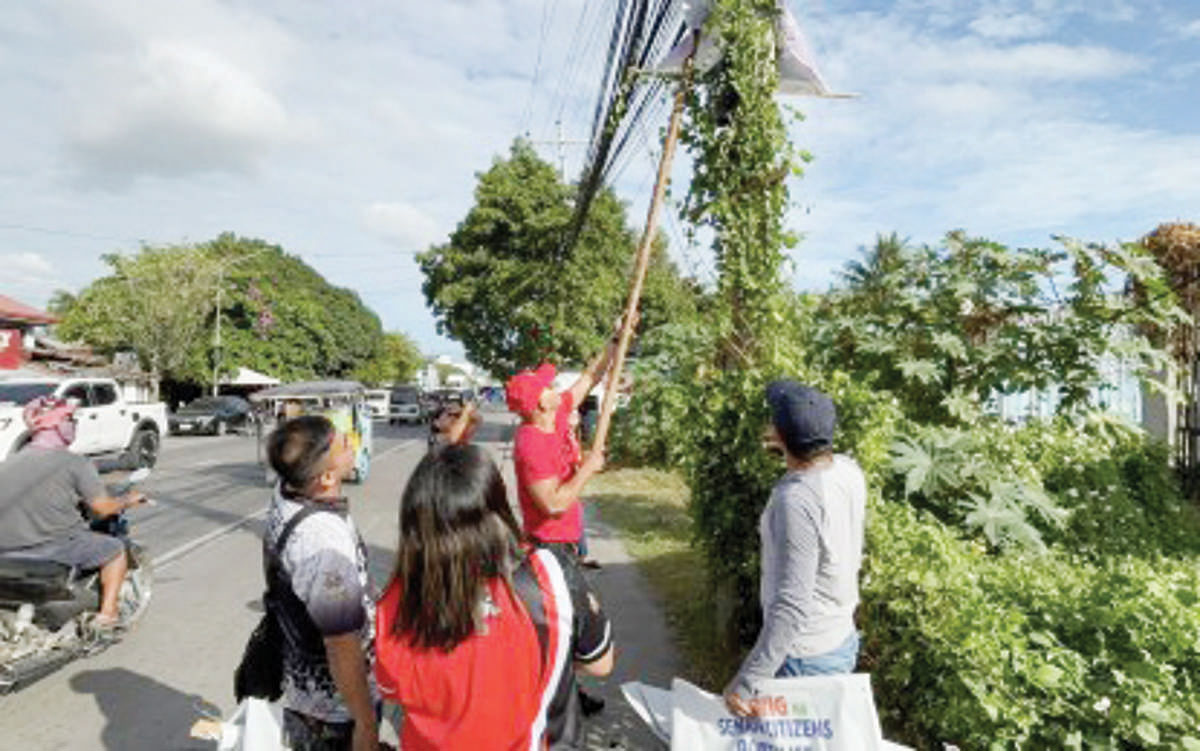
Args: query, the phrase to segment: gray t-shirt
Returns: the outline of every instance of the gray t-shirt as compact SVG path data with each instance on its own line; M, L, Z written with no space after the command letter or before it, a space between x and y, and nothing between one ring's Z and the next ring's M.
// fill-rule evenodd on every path
M64 450L27 447L0 464L0 550L15 550L61 538L89 529L79 509L82 504L106 495L106 489L94 465L87 459Z
M829 464L786 473L775 487L759 522L762 547L760 593L764 624L756 644L746 658L736 679L751 688L755 680L773 677L787 658L819 655L837 648L854 630L853 614L858 601L858 575L862 559L866 498L864 474L853 459L837 454Z

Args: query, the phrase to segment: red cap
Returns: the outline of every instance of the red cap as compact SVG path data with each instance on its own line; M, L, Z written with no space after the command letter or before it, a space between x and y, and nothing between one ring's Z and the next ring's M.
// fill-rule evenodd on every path
M554 364L544 363L535 370L528 370L522 371L513 376L506 384L506 390L507 402L509 410L526 417L537 409L543 391L552 385L556 373Z

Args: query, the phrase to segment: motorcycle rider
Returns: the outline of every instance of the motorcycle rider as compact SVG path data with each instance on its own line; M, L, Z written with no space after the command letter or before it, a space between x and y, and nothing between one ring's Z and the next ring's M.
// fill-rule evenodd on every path
M75 437L75 404L52 397L41 397L30 402L22 413L32 440L25 448L0 464L0 552L9 557L26 557L47 560L100 572L101 598L99 610L91 625L98 631L110 631L119 625L118 596L128 565L123 542L112 536L91 531L84 514L92 518L106 518L145 501L144 494L133 490L117 497L111 497L91 461L68 450Z

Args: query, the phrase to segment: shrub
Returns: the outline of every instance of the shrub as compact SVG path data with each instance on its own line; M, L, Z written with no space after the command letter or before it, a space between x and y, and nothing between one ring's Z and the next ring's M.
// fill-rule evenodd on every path
M1018 748L1200 749L1200 607L1200 567L1196 560L1144 559L1118 555L1091 564L1059 552L1041 556L989 555L981 544L960 540L954 530L905 504L875 501L868 533L868 553L863 588L863 667L872 671L882 723L895 736L926 750L950 742L967 749Z

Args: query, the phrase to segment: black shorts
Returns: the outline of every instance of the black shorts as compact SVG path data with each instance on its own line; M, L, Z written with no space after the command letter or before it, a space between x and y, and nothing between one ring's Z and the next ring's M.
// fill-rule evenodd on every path
M97 569L117 557L124 549L124 544L119 538L86 530L73 533L68 536L52 540L8 553L10 557L20 556L48 560L86 570Z
M579 544L574 542L561 542L555 541L551 542L543 541L533 538L532 541L537 547L554 550L566 554L567 560L577 564L580 553Z

